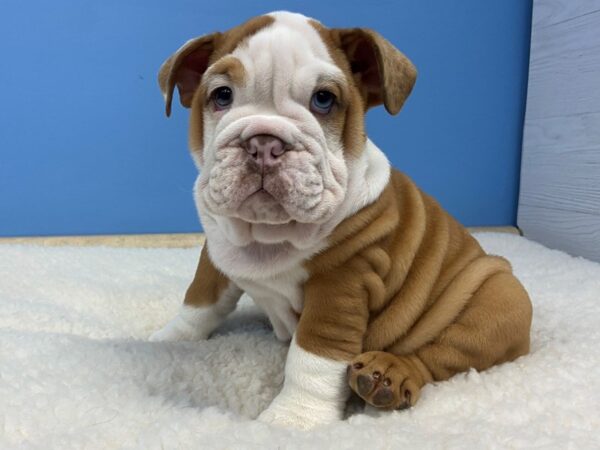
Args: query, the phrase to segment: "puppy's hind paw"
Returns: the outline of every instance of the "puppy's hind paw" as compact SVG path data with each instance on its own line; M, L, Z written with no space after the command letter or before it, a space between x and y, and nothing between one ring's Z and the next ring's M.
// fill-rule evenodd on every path
M413 406L416 402L420 394L420 376L409 359L384 352L368 352L360 355L351 362L348 368L348 379L351 389L355 392L369 404L377 408L388 409L403 409Z

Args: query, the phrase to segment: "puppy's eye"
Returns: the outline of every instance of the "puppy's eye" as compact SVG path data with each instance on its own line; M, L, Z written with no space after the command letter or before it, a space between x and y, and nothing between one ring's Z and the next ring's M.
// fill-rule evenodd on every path
M310 110L316 113L323 114L328 114L331 110L335 102L336 97L332 92L321 90L314 93L311 99Z
M216 109L221 110L225 109L231 105L233 101L233 92L229 87L223 86L218 88L217 88L211 93L211 97Z

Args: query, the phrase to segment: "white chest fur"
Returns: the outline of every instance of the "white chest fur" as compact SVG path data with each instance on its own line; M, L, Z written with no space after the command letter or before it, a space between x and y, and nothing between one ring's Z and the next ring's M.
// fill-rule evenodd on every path
M254 302L267 314L278 339L286 341L290 340L296 328L303 305L303 285L309 275L299 264L297 267L272 277L261 279L245 279L237 278L233 280L237 285L253 298Z
M341 221L363 207L373 202L381 193L387 184L390 176L390 167L387 158L369 139L360 158L348 162L350 169L350 175L345 198L336 215L327 223L321 225L310 246L295 248L290 245L282 247L273 254L263 251L248 252L244 239L236 239L243 235L252 236L252 226L232 218L213 216L205 207L200 194L201 189L197 181L195 192L196 204L210 245L209 249L211 258L214 264L252 298L267 314L279 339L289 340L295 331L303 305L303 286L309 275L301 264L327 245L327 236Z

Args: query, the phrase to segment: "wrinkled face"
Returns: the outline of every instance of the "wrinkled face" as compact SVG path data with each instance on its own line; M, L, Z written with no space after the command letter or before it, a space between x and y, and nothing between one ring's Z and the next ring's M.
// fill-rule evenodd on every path
M255 19L224 34L218 33L190 41L164 64L159 76L170 112L170 92L176 84L179 89L182 103L191 108L190 127L190 147L200 172L195 188L196 200L201 216L207 215L221 223L228 220L237 227L261 230L259 241L269 242L268 234L278 235L281 228L291 228L307 235L316 226L330 221L345 199L350 168L365 146L363 118L365 109L370 105L386 102L382 90L384 82L375 51L377 46L362 36L357 40L332 33L316 22L297 14L277 13ZM341 49L343 45L353 50L360 60L354 61Z
M209 67L192 102L191 146L201 167L197 192L203 205L210 214L236 218L246 222L279 225L293 223L318 224L329 220L344 199L348 173L343 141L345 116L351 107L351 90L344 73L332 60L315 27L306 21L292 20L275 20L239 45L235 50ZM358 102L354 114L360 115L360 125L362 129L362 104Z

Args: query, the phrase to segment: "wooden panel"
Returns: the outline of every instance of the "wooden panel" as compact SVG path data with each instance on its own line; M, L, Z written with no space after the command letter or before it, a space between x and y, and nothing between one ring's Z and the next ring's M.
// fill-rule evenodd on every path
M176 234L151 234L129 235L107 235L85 236L63 236L41 237L20 237L0 238L0 245L31 245L49 247L70 246L83 247L96 246L130 248L185 248L196 247L204 244L205 238L204 234L200 233L180 233ZM508 226L501 226L499 227L468 227L469 232L474 233L488 232L501 233L520 234L516 227Z
M532 31L529 76L527 114L527 119L553 117L593 112L600 112L600 10L586 15L537 30ZM534 16L536 11L534 3Z
M548 0L544 1L534 1L534 13L531 27L535 30L548 26L577 18L600 10L600 0L572 1L574 0Z
M524 130L518 224L524 235L550 246L600 261L600 0L534 0L528 95Z
M535 240L551 248L559 249L574 255L580 255L592 260L600 261L600 225L600 217L577 212L529 206L520 210L519 215L521 230L524 236Z
M0 245L30 245L50 247L70 246L81 247L95 246L129 248L184 248L195 247L203 244L205 240L204 234L200 233L178 233L174 234L153 234L117 235L63 236L39 237L20 237L0 238Z
M520 201L522 205L530 205L576 211L584 213L600 215L600 160L598 147L581 148L575 147L540 147L531 147L523 157L523 170L527 170L528 176L522 178Z
M570 116L562 116L539 119L526 118L523 140L523 145L528 148L544 147L569 148L567 147L582 148L592 148L597 146L600 141L600 112L594 113L586 113Z

